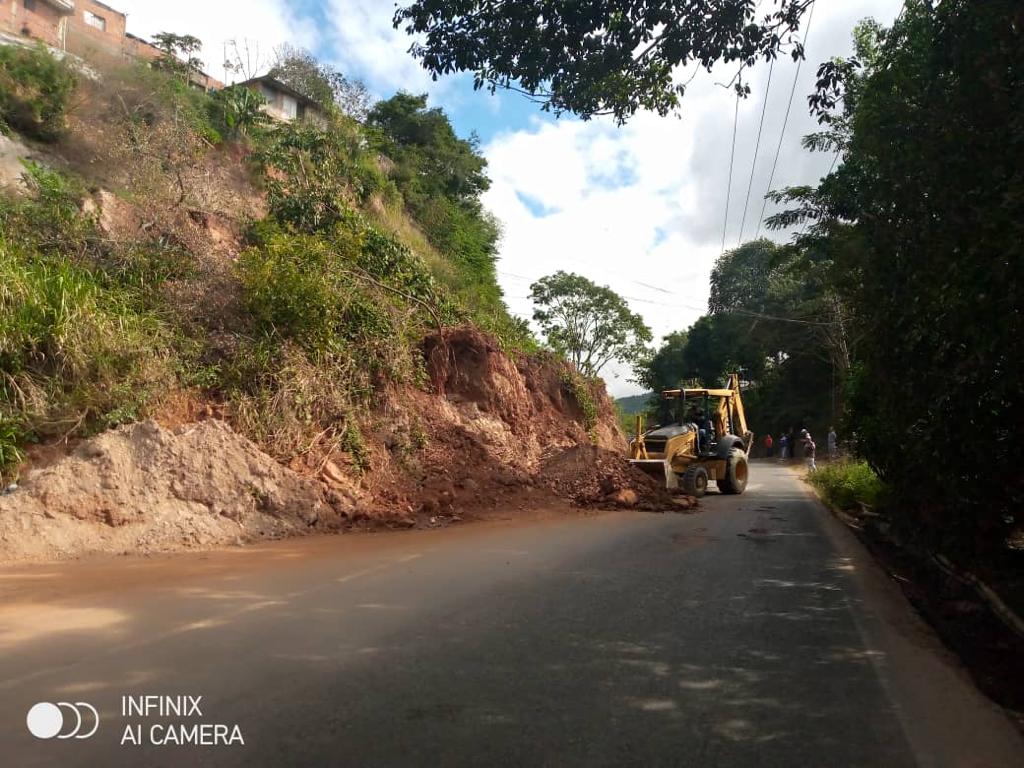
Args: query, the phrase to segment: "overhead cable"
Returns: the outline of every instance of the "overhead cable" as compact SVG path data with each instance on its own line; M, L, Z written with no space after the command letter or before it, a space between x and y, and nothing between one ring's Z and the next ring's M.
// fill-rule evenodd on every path
M776 152L774 158L765 196L763 202L762 208L755 234L755 240L759 234L766 210L768 199L767 195L771 190L785 136L792 105L800 74L803 58L797 60L797 66L793 81ZM804 36L801 46L805 51L816 3L812 3Z

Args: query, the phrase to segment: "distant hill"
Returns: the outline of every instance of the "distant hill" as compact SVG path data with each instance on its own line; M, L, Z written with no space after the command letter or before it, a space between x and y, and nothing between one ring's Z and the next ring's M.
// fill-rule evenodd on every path
M631 415L646 411L647 403L651 396L651 393L643 394L615 399L615 403L624 414Z

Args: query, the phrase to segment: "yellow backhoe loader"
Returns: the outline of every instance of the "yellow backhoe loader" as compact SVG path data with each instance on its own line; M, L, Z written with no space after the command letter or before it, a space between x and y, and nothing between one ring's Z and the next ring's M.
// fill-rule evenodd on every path
M742 494L748 483L748 454L754 437L747 427L740 391L739 374L731 374L725 389L687 389L665 390L661 395L667 412L671 414L670 423L644 431L642 415L637 417L636 436L630 443L630 462L652 475L664 479L669 490L679 489L695 497L703 496L711 480L715 481L720 492L727 494Z

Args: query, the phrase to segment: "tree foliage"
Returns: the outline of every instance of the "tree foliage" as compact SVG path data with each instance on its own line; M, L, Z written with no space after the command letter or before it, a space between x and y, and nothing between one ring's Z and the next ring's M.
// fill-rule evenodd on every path
M746 386L745 397L752 429L759 434L804 427L822 433L841 411L844 369L833 354L833 342L843 339L844 327L834 323L834 292L827 287L832 274L831 263L808 248L781 246L764 239L749 242L720 256L712 271L708 314L698 319L686 332L669 335L655 353L637 367L637 380L655 392L687 383L720 387L730 372L739 372Z
M269 123L270 117L262 110L267 101L260 93L240 85L236 85L222 89L211 96L211 116L225 138L237 139L248 135Z
M451 0L416 0L397 10L393 24L420 38L410 50L434 76L464 71L473 73L475 88L515 88L554 112L570 111L584 117L611 113L621 122L641 108L665 114L677 107L686 87L677 81L676 71L691 64L710 70L719 60L751 66L759 59L772 59L788 49L795 58L803 55L796 34L801 18L811 4L808 0L780 0L760 16L754 0L727 2L716 0L602 0L584 3L573 0L501 0L494 2Z
M161 32L153 36L154 45L163 52L163 56L158 60L158 64L170 71L178 74L185 83L189 82L193 73L201 70L204 62L195 55L202 49L202 40L192 35L181 35L169 32Z
M379 129L379 147L396 165L395 178L403 193L412 203L426 197L440 196L472 205L490 183L485 171L487 163L480 153L477 138L465 140L457 136L447 116L440 107L427 108L427 95L415 95L402 92L375 105L367 120L369 126Z
M540 326L550 346L563 354L586 376L595 376L612 360L633 364L645 353L646 345L652 338L650 330L639 315L632 312L623 298L608 288L599 286L581 275L560 271L531 284L531 297L535 306L533 318Z

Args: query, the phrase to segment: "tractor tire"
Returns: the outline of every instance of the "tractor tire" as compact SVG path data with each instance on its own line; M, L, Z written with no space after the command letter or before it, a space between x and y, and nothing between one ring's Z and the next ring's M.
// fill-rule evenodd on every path
M688 467L681 479L681 487L686 494L699 499L705 495L709 481L707 470L703 465L695 464Z
M721 493L733 495L742 494L747 486L749 474L747 455L741 448L733 448L726 460L726 467L725 476L717 480L717 487Z

